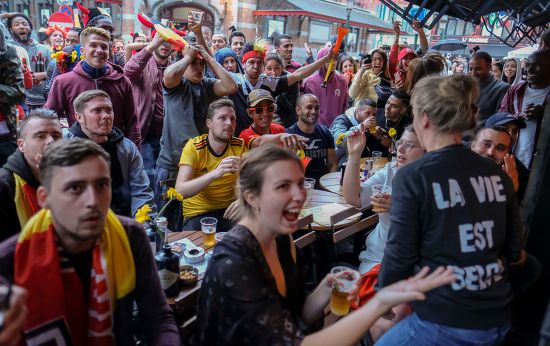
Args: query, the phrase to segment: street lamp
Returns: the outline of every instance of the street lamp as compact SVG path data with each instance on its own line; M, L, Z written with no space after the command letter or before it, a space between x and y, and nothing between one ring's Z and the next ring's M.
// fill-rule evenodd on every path
M347 5L346 9L347 15L346 22L346 26L349 30L351 27L350 22L350 18L354 2L354 0L347 0Z

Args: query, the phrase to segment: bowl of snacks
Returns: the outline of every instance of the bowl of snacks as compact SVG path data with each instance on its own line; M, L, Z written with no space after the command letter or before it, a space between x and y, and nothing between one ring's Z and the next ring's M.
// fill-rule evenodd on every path
M184 285L191 285L197 282L199 276L198 269L190 265L182 265L184 266L180 266L180 282Z

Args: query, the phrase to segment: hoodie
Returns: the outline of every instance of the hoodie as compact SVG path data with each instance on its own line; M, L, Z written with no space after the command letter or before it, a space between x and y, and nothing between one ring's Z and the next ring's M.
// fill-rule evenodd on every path
M319 99L320 105L320 113L318 122L323 125L330 127L335 118L339 115L344 113L347 108L348 100L348 87L345 78L341 75L337 74L335 70L332 71L327 82L327 87L325 88L321 86L324 81L327 70L323 65L317 73L305 79L303 86L304 92L313 94ZM326 51L320 50L316 59L322 58L328 54L329 50L327 48Z
M7 162L0 170L0 197L0 220L2 220L2 226L0 229L0 242L17 233L21 230L18 216L14 200L15 196L15 179L13 174L15 173L25 180L30 187L36 190L39 187L40 183L33 175L30 167L21 151L17 150L9 157Z
M45 108L55 110L60 117L66 117L71 127L75 122L73 103L74 99L84 91L98 89L105 91L110 97L113 106L114 116L113 126L122 130L125 136L131 140L139 147L141 140L139 120L134 101L131 82L124 74L123 68L117 65L107 63L108 71L101 77L94 79L85 72L82 67L82 62L79 62L72 71L58 76L53 81Z
M143 165L143 160L137 147L128 139L124 135L120 129L113 127L111 134L106 142L99 145L111 156L111 181L112 195L111 208L116 214L126 216L134 216L137 210L145 204L149 204L153 210L153 214L156 214L153 192L149 185L149 179L145 172ZM79 123L74 123L70 129L64 131L64 138L71 138L76 137L88 139L88 136L83 132Z

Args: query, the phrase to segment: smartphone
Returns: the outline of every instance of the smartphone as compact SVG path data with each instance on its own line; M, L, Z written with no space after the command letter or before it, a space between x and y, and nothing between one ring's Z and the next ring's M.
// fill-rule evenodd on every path
M363 64L371 64L372 62L372 56L369 54L368 53L363 61Z

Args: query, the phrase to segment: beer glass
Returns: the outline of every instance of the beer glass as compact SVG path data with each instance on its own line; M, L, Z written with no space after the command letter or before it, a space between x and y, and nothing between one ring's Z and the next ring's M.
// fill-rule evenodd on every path
M205 248L209 248L215 245L216 241L215 236L216 232L216 228L218 220L216 218L212 217L205 217L200 220L202 233L203 233L203 243Z
M313 178L305 178L304 181L304 188L306 189L307 195L306 202L304 203L304 207L305 207L310 203L311 199L312 192L314 188L316 180Z
M391 187L388 186L383 184L376 184L372 186L372 194L373 196L377 196L390 195L391 193ZM382 210L375 207L373 207L372 211L378 213L383 212L387 212L387 210Z
M330 303L330 308L332 313L338 316L343 316L349 313L350 303L347 299L349 293L356 285L356 283L361 277L360 273L353 269L343 266L338 266L331 269L331 274L335 275L336 281L333 287Z

